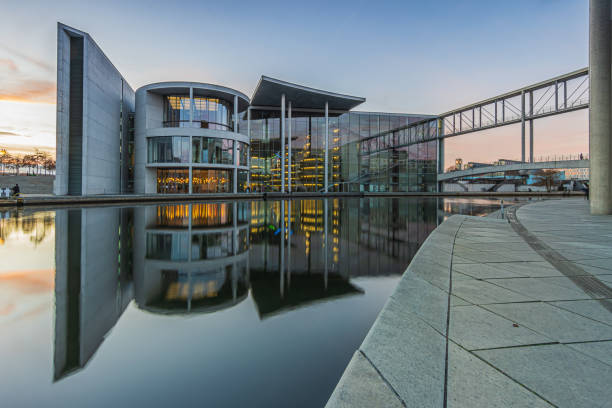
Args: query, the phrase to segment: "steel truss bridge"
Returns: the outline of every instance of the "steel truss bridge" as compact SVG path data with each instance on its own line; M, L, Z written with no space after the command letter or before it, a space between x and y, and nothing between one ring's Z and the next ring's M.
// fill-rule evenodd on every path
M533 163L532 169L545 168L543 162L535 163L533 145L534 136L533 121L541 118L589 108L589 68L584 68L521 88L422 120L392 131L373 136L372 138L383 136L392 133L394 140L401 141L397 147L434 140L438 141L438 182L456 176L448 177L444 171L444 138L452 137L514 124L521 123L521 162ZM529 156L526 155L526 130L529 126ZM496 165L490 172L503 171Z
M589 168L589 160L561 160L559 161L533 162L519 163L515 163L503 165L495 165L478 167L439 174L438 175L438 182L447 181L460 178L499 172L528 170L551 169L562 169L585 168Z

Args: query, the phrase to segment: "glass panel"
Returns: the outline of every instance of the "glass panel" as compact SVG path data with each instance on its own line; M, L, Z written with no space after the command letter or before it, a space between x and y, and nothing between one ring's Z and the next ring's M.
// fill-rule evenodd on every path
M189 170L186 168L168 168L170 169L157 168L157 193L164 194L187 194L189 191Z
M166 96L164 99L164 116L163 127L186 127L190 126L190 112L191 108L190 103L190 99L188 95L180 96Z
M223 226L229 226L233 225L233 212L232 203L207 203L205 204L192 204L192 228L216 227Z
M200 137L193 137L192 140L192 162L196 163L200 163L201 161L201 153L202 141Z
M191 242L191 260L212 259L229 256L233 254L233 231L224 231L226 232L212 233L204 233L192 235Z
M216 98L194 97L194 126L196 127L220 130L232 130L231 119L229 114L232 110L230 107L230 103Z
M248 171L244 170L238 170L238 182L237 180L238 186L238 192L246 192L248 187Z
M173 137L157 137L148 139L148 163L189 163L189 137L171 136Z
M237 165L240 166L247 166L248 164L248 146L247 144L242 142L238 142L237 149Z
M195 169L191 170L193 174L192 193L207 193L230 192L232 191L232 170L202 169Z

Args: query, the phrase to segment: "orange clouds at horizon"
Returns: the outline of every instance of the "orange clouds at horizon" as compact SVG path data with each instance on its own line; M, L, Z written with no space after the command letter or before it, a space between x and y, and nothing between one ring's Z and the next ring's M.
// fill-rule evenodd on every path
M0 100L15 102L54 104L56 103L56 86L55 82L44 80L23 80L9 85L0 90Z

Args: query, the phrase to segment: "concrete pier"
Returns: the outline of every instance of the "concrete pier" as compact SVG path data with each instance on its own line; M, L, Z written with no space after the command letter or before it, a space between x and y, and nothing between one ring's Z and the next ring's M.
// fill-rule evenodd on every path
M612 104L611 100L612 90L612 61L611 0L590 0L589 43L589 88L590 96L589 125L590 139L589 143L590 159L590 176L591 214L612 214Z
M508 219L451 216L433 232L416 255L361 346L354 355L328 403L327 407L501 407L516 406L547 407L580 407L609 406L612 398L612 217L592 217L586 201L577 199L539 201L506 211Z

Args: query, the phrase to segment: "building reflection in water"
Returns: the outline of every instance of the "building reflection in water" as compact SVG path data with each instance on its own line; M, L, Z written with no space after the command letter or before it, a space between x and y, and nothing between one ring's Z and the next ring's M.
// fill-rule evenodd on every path
M178 313L211 312L232 306L246 298L249 287L248 279L249 202L236 202L232 203L189 204L135 208L134 238L134 267L135 299L138 307L151 312L169 314Z
M125 208L91 208L56 211L56 243L54 380L58 380L86 365L132 300L143 311L159 314L209 313L234 306L251 295L261 319L313 303L363 293L362 289L349 280L354 277L401 274L423 241L437 225L436 201L431 199L331 199L272 201L247 201L149 206Z

